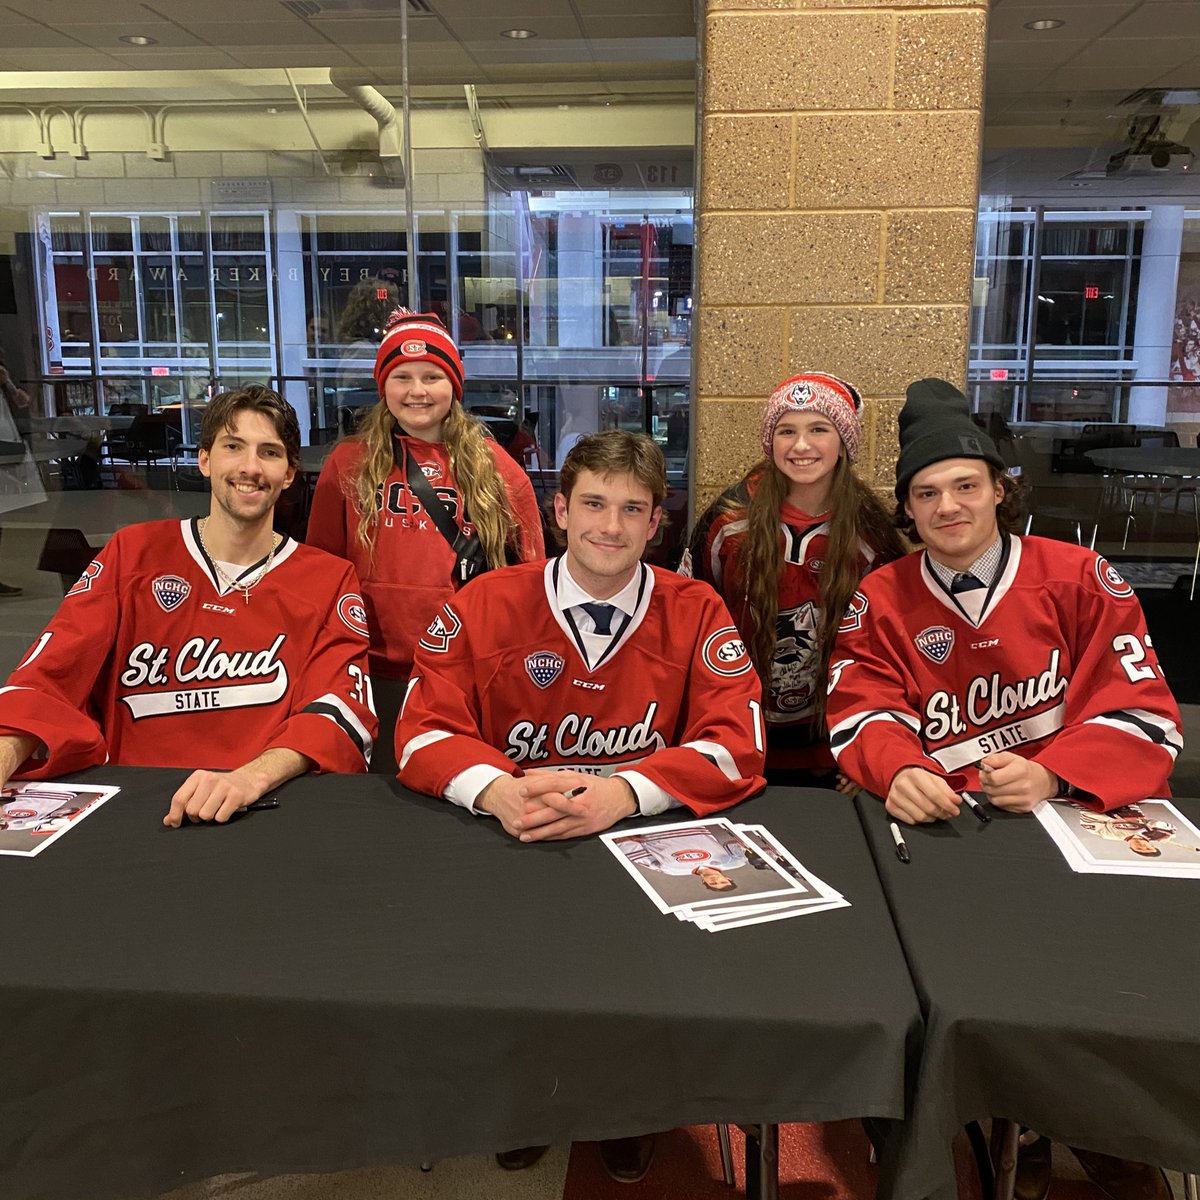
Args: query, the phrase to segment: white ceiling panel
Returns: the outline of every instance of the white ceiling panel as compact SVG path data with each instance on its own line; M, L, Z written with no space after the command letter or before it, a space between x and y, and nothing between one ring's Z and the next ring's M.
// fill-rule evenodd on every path
M1189 37L1200 36L1200 4L1193 0L1182 2L1178 0L1165 0L1161 3L1141 5L1110 31L1112 36L1123 38L1156 38Z
M1024 7L1011 7L1007 5L992 12L989 21L989 36L1000 40L1023 39L1032 42L1046 40L1088 40L1100 36L1128 15L1133 6L1128 3L1099 3L1082 5L1067 12L1058 12L1053 4L1042 3ZM1045 17L1059 17L1066 22L1061 28L1044 31L1031 31L1024 28L1026 22Z
M1093 43L1085 40L1056 40L1037 42L1030 42L1023 40L997 40L989 40L987 51L987 61L989 74L996 67L1050 68L1063 65Z
M128 49L133 47L120 41L120 37L132 34L144 35L155 39L154 53L159 54L178 47L191 47L205 44L204 40L176 25L168 22L142 21L135 24L75 24L70 27L70 35L79 42L103 50L123 46ZM139 47L143 52L151 47Z

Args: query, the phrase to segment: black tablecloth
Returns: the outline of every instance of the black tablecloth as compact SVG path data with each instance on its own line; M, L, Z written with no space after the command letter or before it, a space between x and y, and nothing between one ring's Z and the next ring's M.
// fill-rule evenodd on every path
M927 1021L925 1043L911 1115L885 1158L882 1194L913 1200L951 1187L950 1140L962 1123L991 1116L1012 1118L1065 1143L1188 1171L1200 1171L1200 881L1074 874L1035 817L999 813L984 827L965 809L955 821L906 830L912 863L897 860L881 802L863 793L857 801ZM1183 801L1178 804L1194 822L1200 815L1200 803Z
M531 847L509 840L496 823L403 791L384 777L305 778L283 788L280 809L243 816L227 827L161 828L161 815L183 772L104 769L85 778L119 783L124 790L34 860L0 858L5 964L0 980L0 1172L5 1200L133 1197L227 1170L303 1171L426 1159L560 1140L627 1135L692 1122L818 1120L903 1111L904 1061L920 1041L917 1003L853 806L830 792L772 793L733 810L734 819L764 823L853 902L853 908L713 935L658 913L597 840Z

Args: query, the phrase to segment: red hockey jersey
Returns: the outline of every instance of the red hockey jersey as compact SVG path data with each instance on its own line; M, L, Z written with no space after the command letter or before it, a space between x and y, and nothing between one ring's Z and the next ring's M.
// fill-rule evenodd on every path
M323 467L315 489L306 535L307 543L351 561L361 581L370 632L370 663L373 676L401 680L411 673L414 647L441 605L455 593L454 554L437 527L410 493L403 471L395 465L376 496L380 509L373 556L357 541L358 507L352 490L365 445L352 438L337 445ZM520 537L517 556L522 561L542 560L545 555L541 519L529 476L493 441L487 440L507 492ZM396 455L413 454L433 489L461 525L461 496L450 473L446 445L398 436Z
M22 778L49 778L107 761L122 765L237 768L271 747L287 747L311 758L319 771L364 772L377 728L366 670L367 629L353 569L343 561L284 538L270 569L245 601L241 593L225 589L199 540L194 521L157 521L120 529L69 591L57 613L0 691L0 728L37 737L46 749L23 764ZM242 577L252 578L262 563L247 568Z
M725 809L762 789L763 740L759 681L724 605L709 586L643 565L637 610L593 671L557 600L556 561L514 567L479 577L443 608L419 643L412 684L396 731L401 782L415 790L440 797L453 777L472 765L487 764L514 775L528 770L568 768L603 775L634 769L699 815Z
M764 713L767 724L767 764L773 768L831 768L834 762L823 725L819 725L816 710L818 687L825 683L816 679L820 656L817 637L821 619L821 575L828 551L828 515L813 517L785 503L781 510L780 545L782 560L779 576L775 651L764 701ZM698 522L679 572L711 583L725 601L743 638L751 637L754 625L741 558L746 535L748 495L740 484L719 497ZM875 556L870 547L860 543L860 573L866 572ZM738 508L723 508L726 498L741 502Z
M1182 743L1179 711L1163 677L1133 590L1101 556L1075 545L1046 539L1013 537L992 588L952 597L935 577L923 552L887 565L866 577L841 626L831 665L828 713L833 748L841 769L879 795L886 795L897 770L915 764L946 778L955 789L978 787L977 761L986 754L1007 750L1035 760L1107 809L1166 793L1167 779ZM969 614L982 602L977 619Z

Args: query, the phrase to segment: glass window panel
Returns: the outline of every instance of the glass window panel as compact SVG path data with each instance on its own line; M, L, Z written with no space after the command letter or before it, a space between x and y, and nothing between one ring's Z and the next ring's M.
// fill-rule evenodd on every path
M175 343L177 336L174 261L169 257L155 255L142 258L140 262L143 308L143 326L145 341L152 343Z
M124 353L111 347L105 347L104 343L136 343L139 339L139 327L137 307L137 288L134 270L134 259L130 256L103 255L97 254L93 260L95 278L93 282L96 312L99 326L102 355Z
M105 215L92 217L91 234L93 250L97 252L130 251L133 249L132 221L129 217Z

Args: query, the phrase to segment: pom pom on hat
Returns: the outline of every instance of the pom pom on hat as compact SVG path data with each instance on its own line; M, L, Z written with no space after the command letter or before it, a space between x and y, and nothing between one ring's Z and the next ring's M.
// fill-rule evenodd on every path
M404 308L398 308L387 319L384 335L376 355L374 375L380 397L384 395L384 385L389 374L396 366L406 363L425 361L441 367L450 378L456 399L461 401L463 392L464 370L460 353L450 334L437 316L432 313L416 313Z
M861 436L860 417L863 402L860 394L852 385L831 375L815 372L797 374L779 384L768 399L761 422L761 440L766 458L772 457L774 431L779 422L787 412L818 412L828 418L837 430L851 462L857 461Z

